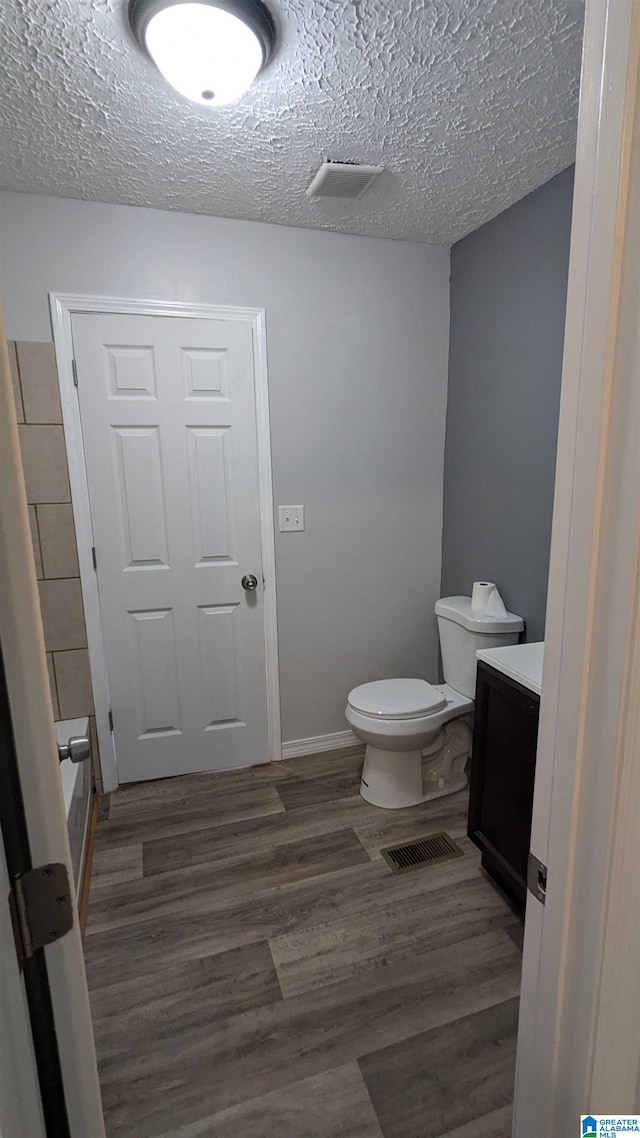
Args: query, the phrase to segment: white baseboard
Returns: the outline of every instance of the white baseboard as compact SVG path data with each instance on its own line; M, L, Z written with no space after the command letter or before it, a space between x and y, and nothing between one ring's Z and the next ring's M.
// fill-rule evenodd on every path
M282 747L282 759L309 755L361 745L361 740L352 732L348 730L342 732L283 742Z

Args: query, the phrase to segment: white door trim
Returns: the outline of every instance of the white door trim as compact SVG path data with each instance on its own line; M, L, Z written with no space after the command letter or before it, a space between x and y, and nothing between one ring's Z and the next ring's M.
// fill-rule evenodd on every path
M633 1114L639 1108L640 996L637 961L640 950L640 901L636 882L640 837L635 810L640 799L640 747L637 592L640 566L640 439L638 306L640 294L640 108L637 85L640 70L640 0L587 0L557 467L538 754L531 849L549 867L546 905L528 895L513 1136L527 1138L534 1131L552 1138L578 1133L580 1113Z
M77 537L81 584L84 603L103 785L105 793L118 787L116 755L109 723L109 690L96 575L93 566L91 549L94 545L78 395L74 381L72 319L73 314L100 313L250 321L252 327L253 343L259 493L260 534L264 577L264 612L269 748L271 761L281 759L281 734L275 564L275 547L265 309L256 308L185 303L51 292L49 300L61 396L63 423L68 457L72 502Z

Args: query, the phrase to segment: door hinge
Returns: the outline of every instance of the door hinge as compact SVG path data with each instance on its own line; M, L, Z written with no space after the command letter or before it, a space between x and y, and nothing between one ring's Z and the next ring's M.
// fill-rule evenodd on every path
M528 858L528 865L527 880L528 888L532 895L543 904L546 902L547 878L547 866L540 861L531 851Z
M51 863L39 866L13 879L9 898L19 963L22 968L25 960L31 958L36 950L52 943L68 932L73 927L73 905L66 865L59 863Z
M72 369L74 386L77 388L78 386L78 380L77 365L74 357L72 360Z
M94 571L97 571L97 561L96 548L92 546L91 554L92 552L92 559Z
M108 718L109 722L110 730L113 734L114 729L114 725L112 709L110 708L108 712Z

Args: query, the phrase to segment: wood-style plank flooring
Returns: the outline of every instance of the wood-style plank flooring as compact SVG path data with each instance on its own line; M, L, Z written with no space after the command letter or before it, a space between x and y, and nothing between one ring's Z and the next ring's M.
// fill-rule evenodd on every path
M114 794L98 825L86 941L86 958L108 1135L144 1138L509 1138L520 969L518 928L509 906L479 868L479 855L466 836L466 792L407 810L384 811L366 804L358 794L362 752L358 749L212 775L196 775L130 786ZM444 828L464 849L465 857L395 876L379 850Z

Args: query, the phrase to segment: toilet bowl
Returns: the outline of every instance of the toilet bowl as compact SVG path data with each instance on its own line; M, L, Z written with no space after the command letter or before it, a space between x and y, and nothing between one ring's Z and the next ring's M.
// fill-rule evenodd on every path
M502 618L476 618L471 611L471 597L450 597L436 602L445 683L434 685L418 678L392 678L359 685L349 693L345 717L353 732L367 744L359 792L370 804L392 809L407 807L458 791L468 783L465 768L471 745L471 714L474 706L476 654L477 649L515 644L524 625L521 618L511 613Z
M473 701L457 692L447 684L434 686L421 679L408 678L378 681L356 687L349 695L345 716L355 734L367 744L359 792L371 804L389 808L406 807L462 789L467 781L464 766L469 750L471 730L465 718L473 708ZM456 731L451 731L452 721L457 722Z

